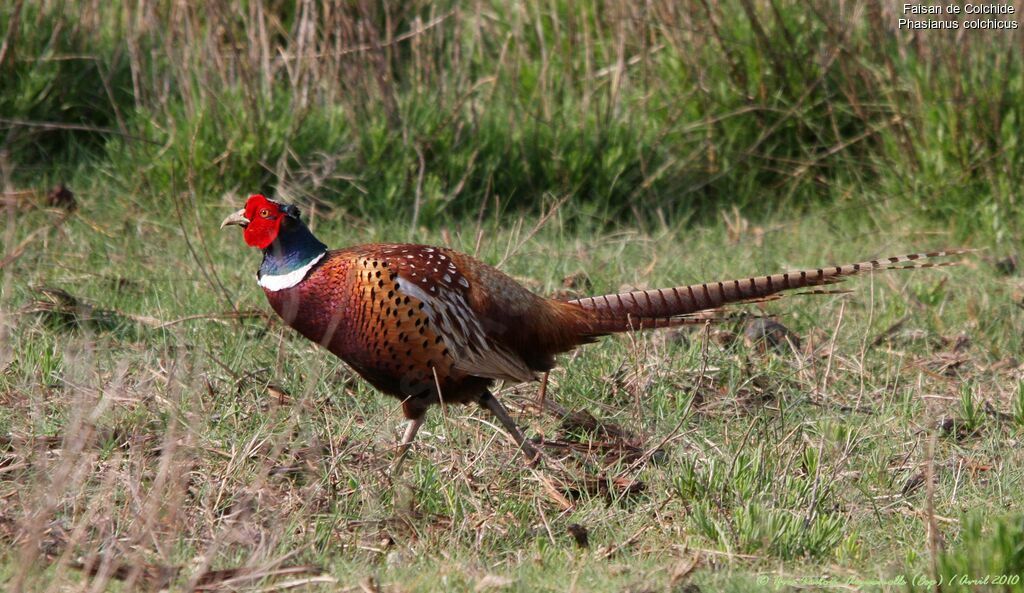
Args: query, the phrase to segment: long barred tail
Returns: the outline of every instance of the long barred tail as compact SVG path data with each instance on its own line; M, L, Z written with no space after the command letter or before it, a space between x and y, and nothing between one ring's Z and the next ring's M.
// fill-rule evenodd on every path
M710 311L729 304L756 302L777 298L778 293L790 290L835 284L851 276L873 271L914 269L953 265L958 262L919 262L918 260L941 258L969 253L971 249L951 249L942 251L912 254L838 266L789 272L771 275L669 288L637 291L578 299L567 302L585 310L587 314L580 316L581 332L587 335L663 327L698 322Z

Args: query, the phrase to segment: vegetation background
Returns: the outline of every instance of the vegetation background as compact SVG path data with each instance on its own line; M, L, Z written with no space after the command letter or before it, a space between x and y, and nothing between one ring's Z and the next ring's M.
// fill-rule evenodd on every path
M828 588L970 590L973 578L1019 592L1024 575L1022 305L1024 38L1019 31L898 31L903 3L788 0L374 2L325 0L8 0L0 5L0 187L3 191L0 281L0 582L9 591L310 589L360 591L734 591ZM386 472L401 425L397 407L270 317L252 278L258 257L217 223L256 190L302 205L321 236L333 246L378 240L442 243L480 255L544 294L564 295L681 284L954 245L985 248L956 268L879 275L849 284L855 295L784 299L755 313L781 315L764 341L757 321L609 339L566 358L540 403L534 386L506 386L500 394L550 456L543 468L524 468L506 437L475 409L449 409L432 416L401 477Z

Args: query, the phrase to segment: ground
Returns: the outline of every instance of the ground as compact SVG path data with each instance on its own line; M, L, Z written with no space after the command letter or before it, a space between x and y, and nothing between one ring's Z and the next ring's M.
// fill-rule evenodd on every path
M215 588L304 586L326 590L694 591L770 589L828 579L864 586L967 573L974 579L1020 569L1021 438L1024 416L1020 361L1020 276L1013 262L984 251L961 258L958 266L879 274L843 283L849 294L794 296L743 311L759 319L609 338L564 357L551 376L542 409L536 385L503 386L498 392L530 436L544 440L547 459L539 468L525 467L511 440L481 411L467 406L433 410L400 476L387 474L403 423L396 400L379 395L329 354L307 343L272 317L253 276L260 254L245 247L237 232L216 230L216 222L237 205L230 197L185 219L81 196L85 205L70 215L22 201L6 236L5 266L0 428L1 532L6 539L0 578L28 590L57 589L86 580L118 588L166 581ZM666 227L644 233L567 228L556 216L483 230L478 252L542 294L588 294L729 278L951 245L940 223L857 214L827 228L819 222L837 214L834 206L812 208L794 218ZM356 228L329 214L312 222L332 246L384 239L441 243L473 252L479 232L470 227L411 232L406 228ZM752 327L767 323L774 340L758 341Z
M969 590L982 585L1021 592L1024 573L1024 384L1024 207L1024 61L1019 30L906 30L902 3L813 0L473 0L255 0L66 2L0 1L0 589L16 592L175 590L711 592L773 590ZM678 330L610 337L561 358L541 401L538 385L500 385L496 391L531 438L543 441L544 464L527 468L507 435L480 409L433 409L400 475L387 473L404 424L398 405L275 319L254 279L260 256L218 223L256 192L300 205L325 243L337 247L375 240L441 244L478 255L542 294L568 296L662 287L957 246L979 248L950 267L882 273L837 285L845 294L797 295L735 310L746 317Z

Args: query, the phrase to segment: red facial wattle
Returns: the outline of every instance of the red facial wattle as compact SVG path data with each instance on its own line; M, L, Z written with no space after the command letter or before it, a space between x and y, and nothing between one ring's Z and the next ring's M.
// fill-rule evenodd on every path
M250 196L246 203L245 216L249 221L244 230L243 236L248 245L262 249L269 247L277 237L284 215L276 203L272 202L262 195L257 194Z

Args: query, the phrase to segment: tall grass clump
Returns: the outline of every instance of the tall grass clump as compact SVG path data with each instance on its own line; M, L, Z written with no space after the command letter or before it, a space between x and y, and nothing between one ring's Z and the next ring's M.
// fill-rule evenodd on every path
M162 189L190 187L203 196L228 188L267 191L337 205L365 217L397 217L416 224L492 211L536 210L551 196L571 198L588 214L610 220L711 213L733 205L767 213L783 207L829 201L881 199L884 205L927 211L938 218L968 204L984 214L959 222L964 233L982 227L1004 242L1021 228L1017 200L1022 154L1018 134L1023 98L1020 43L1011 32L956 37L895 30L898 7L877 3L723 0L713 2L453 3L246 2L221 0L201 5L163 1L86 4L49 0L0 8L3 36L10 41L0 102L9 116L3 147L18 167L83 146L106 146L101 164L116 181L137 182L138 169Z
M942 582L942 589L956 592L986 589L1013 592L1024 591L1024 520L1019 516L985 517L979 512L966 516L960 535L960 540L955 548L940 553L933 566L934 572L930 575L932 582ZM920 583L921 573L911 573L908 582L914 582L915 575Z
M85 8L69 3L43 3L14 1L0 7L0 123L2 141L0 148L8 160L26 169L48 165L57 160L74 161L88 153L101 151L109 136L107 130L126 131L126 119L133 111L132 81L128 58L112 22L89 18Z

